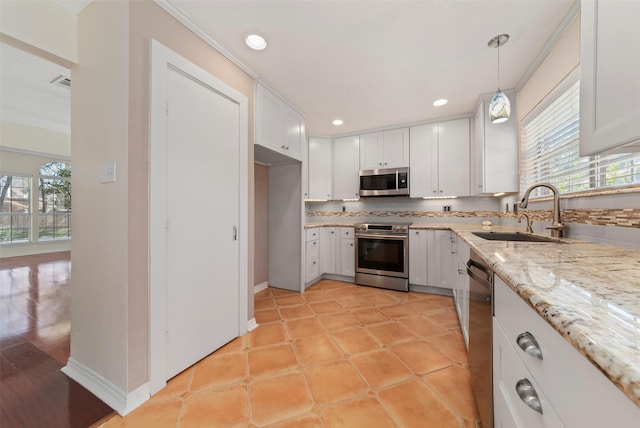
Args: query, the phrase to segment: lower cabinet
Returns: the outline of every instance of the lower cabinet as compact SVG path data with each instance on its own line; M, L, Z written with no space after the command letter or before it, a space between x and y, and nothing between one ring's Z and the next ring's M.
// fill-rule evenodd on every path
M456 268L456 282L453 289L454 299L465 343L468 349L469 343L469 339L468 335L469 327L469 302L470 294L469 277L466 270L466 264L470 256L470 247L461 239L454 235L456 250L455 256Z
M306 246L306 283L316 280L324 274L339 275L349 277L355 276L355 262L354 227L319 227L317 228L311 228L306 230L307 241Z
M428 258L428 235L430 231L432 235L434 231L423 230L410 230L409 237L409 283L413 285L427 286L428 284L427 280L428 268L427 264Z
M452 232L448 230L435 230L433 251L429 252L428 261L429 266L428 279L429 285L452 290L457 280L457 263L455 259L455 241L456 235Z
M409 284L416 285L443 288L452 290L457 282L457 263L455 253L455 234L448 230L419 230L411 229L409 233Z
M320 276L320 234L318 228L306 229L306 252L305 256L306 260L306 272L305 279L307 283L312 281Z
M494 411L494 427L552 427L556 426L579 427L636 427L640 418L640 409L603 374L516 294L501 278L496 275L494 287L493 357Z
M336 264L336 242L340 240L336 236L336 227L321 227L320 230L321 243L320 252L320 273L337 274Z
M341 240L340 264L340 270L339 274L345 276L355 276L355 249L354 244L353 233L351 233L351 237L342 237Z

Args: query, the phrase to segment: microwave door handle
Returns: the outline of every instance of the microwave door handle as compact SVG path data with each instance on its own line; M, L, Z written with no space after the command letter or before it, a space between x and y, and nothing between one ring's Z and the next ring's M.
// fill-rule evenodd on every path
M399 190L399 183L398 185L399 179L399 172L396 168L396 173L395 171L396 177L395 181L396 185L396 191Z

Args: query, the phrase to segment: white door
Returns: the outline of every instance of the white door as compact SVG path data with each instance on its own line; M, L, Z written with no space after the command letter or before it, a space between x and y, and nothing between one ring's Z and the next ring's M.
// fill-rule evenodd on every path
M237 233L239 214L239 106L213 89L180 72L170 69L168 79L167 164L167 291L167 378L172 377L228 342L238 335L239 283L238 279L239 257Z

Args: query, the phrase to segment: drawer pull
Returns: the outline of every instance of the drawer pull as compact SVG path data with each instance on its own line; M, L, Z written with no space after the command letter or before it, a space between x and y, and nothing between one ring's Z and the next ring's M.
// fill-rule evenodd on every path
M536 391L533 386L527 378L520 380L516 383L516 391L522 401L529 407L539 413L543 414L541 403Z
M543 360L542 352L538 343L535 338L530 332L525 332L520 334L517 338L517 344L523 351L536 358Z

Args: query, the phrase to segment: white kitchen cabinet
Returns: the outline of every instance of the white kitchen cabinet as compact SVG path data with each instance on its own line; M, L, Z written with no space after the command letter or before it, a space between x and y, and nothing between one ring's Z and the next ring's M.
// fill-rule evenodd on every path
M308 146L308 180L309 192L308 199L321 199L326 200L331 199L332 167L332 142L330 138L309 137Z
M359 154L360 144L359 136L352 136L335 139L333 145L333 191L332 193L333 199L339 200L348 199L359 199Z
M308 283L316 279L321 275L320 268L320 228L312 228L306 230L306 252L305 256L306 264L306 270L305 281Z
M319 230L320 242L319 265L319 275L327 274L351 277L355 277L355 260L354 231L354 227L322 227L317 229Z
M511 116L508 121L497 124L491 123L488 114L488 109L492 95L481 97L474 116L474 122L473 137L471 145L471 195L493 194L501 192L510 193L519 191L517 117L516 104L516 91L504 91L511 101Z
M409 128L402 128L400 129L364 134L360 135L360 169L377 169L384 168L409 167Z
M469 157L470 153L469 136L469 118L431 124L423 125L410 128L410 197L469 196L469 186Z
M461 328L467 349L469 345L469 339L468 335L469 327L469 306L470 290L469 277L466 270L466 264L470 257L470 247L461 239L454 235L456 248L455 259L455 270L456 280L453 291L455 304L458 315Z
M409 235L409 283L412 285L428 286L427 278L428 270L428 266L427 262L428 258L428 243L427 236L429 231L425 230L410 230Z
M452 290L454 284L457 279L454 275L454 271L457 266L454 262L455 254L453 248L454 244L452 232L448 230L435 230L432 235L432 239L428 239L428 281L428 285Z
M336 242L340 240L336 236L336 227L322 227L320 236L321 243L320 244L320 273L337 274L336 265Z
M640 409L601 372L552 327L497 275L494 280L495 310L493 339L494 337L494 393L503 393L504 399L494 401L496 417L508 411L498 406L507 405L510 417L518 422L517 426L549 426L539 423L555 413L566 427L598 427L602 426L635 427L640 419ZM526 406L515 393L515 383L522 378L529 379L542 399L543 416ZM527 336L534 339L537 347L520 346L518 342ZM541 359L525 349L540 349ZM508 367L516 367L518 374L511 376L510 372L515 370ZM525 419L534 420L536 424L526 424Z
M533 428L539 427L560 428L565 426L541 387L532 376L515 352L501 328L501 324L493 319L493 353L494 357L493 380L493 389L496 399L494 403L494 427ZM539 412L531 408L521 399L516 391L516 385L520 382L529 382L528 386L534 390L542 411ZM509 421L514 421L512 425L505 422ZM506 418L506 421L498 418Z
M346 239L342 238L341 241L341 257L340 270L339 274L344 276L355 277L355 256L354 239Z
M581 5L580 74L580 156L588 156L610 150L614 152L636 152L640 150L640 1L614 1L582 0Z
M303 152L302 147L304 143L305 135L304 119L278 96L263 86L259 84L256 87L256 120L255 143L269 149L297 160L302 161Z

